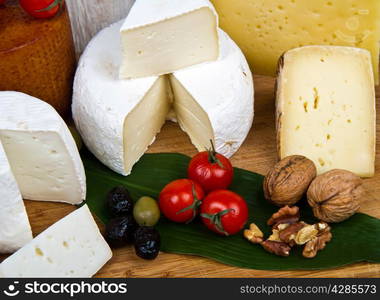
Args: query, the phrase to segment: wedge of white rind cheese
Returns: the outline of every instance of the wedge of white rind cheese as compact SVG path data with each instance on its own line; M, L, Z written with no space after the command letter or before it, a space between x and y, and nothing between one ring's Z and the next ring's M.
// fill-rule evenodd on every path
M48 104L38 99L22 93L5 91L0 93L0 139L4 148L13 172L24 199L32 200L64 202L74 204L79 204L85 199L86 191L86 182L84 168L75 142L66 124L54 109Z
M217 151L228 157L232 156L239 148L245 139L252 125L254 113L254 91L252 75L246 60L240 49L223 31L219 30L221 54L217 61L202 64L184 69L173 73L170 77L174 98L174 109L180 126L189 136L192 142L200 152L211 147L210 140L214 141Z
M0 253L12 253L20 248L33 239L32 233L27 214L24 205L22 197L3 148L0 141Z
M375 120L375 98L374 81L370 53L365 50L355 48L332 46L308 46L288 51L280 61L277 88L277 125L278 151L280 158L296 154L305 156L314 161L319 174L334 169L345 169L364 177L370 177L374 175L376 137Z
M0 277L12 278L39 277L49 278L66 277L84 278L91 277L101 269L112 256L112 252L110 248L99 231L98 227L87 206L88 205L84 205L51 226L40 234L25 246L3 261L0 265Z
M180 69L203 62L216 60L219 54L217 29L218 25L218 17L211 3L207 0L157 0L153 1L136 1L120 30L122 43L123 57L120 69L120 79L126 79L167 74Z
M74 81L73 101L72 110L75 123L86 145L98 159L113 170L124 175L129 175L133 165L144 153L152 142L164 123L171 105L171 98L168 93L168 80L165 76L159 77L150 77L133 80L118 80L118 67L121 61L121 52L119 34L120 27L122 23L118 22L101 31L89 44L81 57Z

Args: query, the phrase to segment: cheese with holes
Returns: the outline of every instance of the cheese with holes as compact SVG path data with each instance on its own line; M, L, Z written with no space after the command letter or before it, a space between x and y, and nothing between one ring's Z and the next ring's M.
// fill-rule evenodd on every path
M88 205L84 205L51 226L22 248L6 259L0 265L0 277L20 278L29 277L27 278L40 277L50 278L65 277L91 277L98 272L103 265L112 257L112 251L100 233L98 227L87 206Z
M309 45L333 45L359 47L369 50L372 55L372 61L376 82L379 82L378 70L379 66L380 16L380 1L375 0L238 0L212 0L219 15L221 28L227 32L241 48L245 54L251 66L257 74L275 75L277 62L280 56L286 51L297 47Z
M0 92L0 139L4 148L13 172L24 199L32 200L66 202L73 204L79 204L85 199L86 191L86 182L84 168L74 140L67 126L52 106L38 99L19 92Z
M124 79L160 75L169 73L185 67L204 62L216 60L219 54L217 29L218 23L218 18L211 3L207 0L156 0L154 1L136 1L121 28L121 34L123 57L120 69L120 78Z
M11 253L17 250L33 239L28 218L21 195L4 150L0 141L0 253Z
M278 150L280 158L295 154L304 155L315 162L319 174L334 169L344 169L353 172L362 177L369 177L374 175L376 135L375 91L370 52L356 48L332 46L308 46L288 51L280 61L277 94L277 116Z
M253 81L248 65L241 51L225 33L219 32L221 55L216 62L206 62L177 72L172 76L148 77L129 80L120 80L117 73L121 58L119 31L121 23L119 22L101 31L90 43L81 58L74 81L73 108L73 116L77 127L86 145L99 160L118 173L128 176L133 165L144 153L155 138L170 113L170 119L177 118L180 124L200 151L210 147L210 140L214 140L217 151L229 156L235 152L244 140L252 123L253 115Z

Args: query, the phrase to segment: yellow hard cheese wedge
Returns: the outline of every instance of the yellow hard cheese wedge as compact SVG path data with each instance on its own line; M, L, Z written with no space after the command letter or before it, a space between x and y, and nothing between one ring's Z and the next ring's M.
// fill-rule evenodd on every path
M378 70L379 58L380 23L380 0L232 0L211 0L219 14L221 27L230 35L243 51L248 59L251 66L258 74L275 75L277 60L284 52L293 48L309 45L334 45L358 47L371 51L375 78L375 82L379 82Z
M315 162L319 174L323 173L332 169L343 169L348 170L362 177L370 177L374 175L376 135L375 124L375 95L372 66L369 51L358 48L335 46L307 46L287 51L279 62L279 74L277 84L277 97L276 101L277 121L278 153L281 159L290 155L304 155Z

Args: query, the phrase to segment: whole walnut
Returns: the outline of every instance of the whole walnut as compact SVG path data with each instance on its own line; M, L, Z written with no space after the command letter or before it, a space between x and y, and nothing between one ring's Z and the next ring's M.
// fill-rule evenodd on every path
M307 195L309 205L313 208L313 213L317 218L326 222L340 222L352 216L360 207L360 198L363 193L362 182L361 178L349 171L343 170L335 169L318 176L313 182L312 182L308 190Z
M314 162L303 156L298 155L294 155L285 158L280 161L269 171L264 180L263 186L265 198L270 202L278 206L292 205L299 201L306 192L312 180L316 177L317 171Z

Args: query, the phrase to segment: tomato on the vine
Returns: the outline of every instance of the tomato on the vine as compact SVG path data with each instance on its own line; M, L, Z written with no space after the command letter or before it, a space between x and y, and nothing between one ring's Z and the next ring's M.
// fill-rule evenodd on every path
M40 19L50 18L56 15L64 3L64 0L19 0L19 2L22 8L30 15L36 18L42 18Z
M238 233L245 225L248 219L248 207L246 202L240 195L228 190L218 190L212 192L205 197L200 208L201 215L203 223L211 230L222 235L232 235Z
M166 217L174 222L183 223L192 221L196 216L199 210L199 207L204 196L204 193L200 185L193 181L189 179L180 179L171 182L164 187L159 196L159 206L161 211L164 215Z
M212 143L212 148L207 151L201 152L194 156L191 160L188 167L188 177L193 180L199 183L203 188L207 192L220 189L227 189L231 183L233 179L233 168L231 163L228 158L216 152Z

